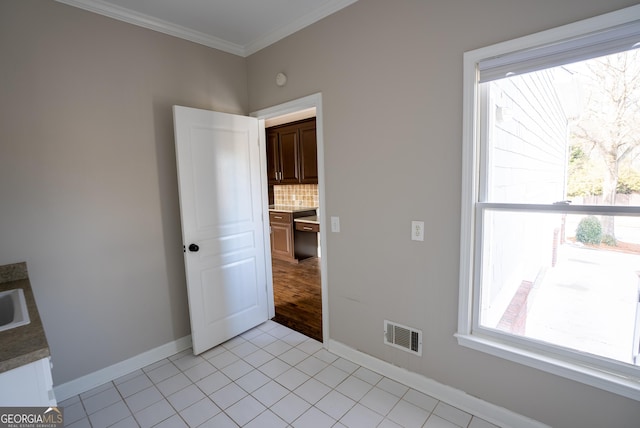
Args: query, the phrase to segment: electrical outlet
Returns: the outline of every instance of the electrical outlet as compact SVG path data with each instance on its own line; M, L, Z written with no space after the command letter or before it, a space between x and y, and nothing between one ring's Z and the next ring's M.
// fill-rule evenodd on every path
M412 221L411 224L411 239L417 241L424 241L424 222L422 221Z

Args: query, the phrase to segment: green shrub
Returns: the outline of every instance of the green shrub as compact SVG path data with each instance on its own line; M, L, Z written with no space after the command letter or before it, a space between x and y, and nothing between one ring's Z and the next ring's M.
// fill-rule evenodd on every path
M599 220L594 216L587 216L580 221L577 227L576 232L576 237L577 241L587 244L600 244L602 241L602 228Z
M611 235L607 234L606 234L602 236L602 243L609 246L617 246L617 241L615 237Z

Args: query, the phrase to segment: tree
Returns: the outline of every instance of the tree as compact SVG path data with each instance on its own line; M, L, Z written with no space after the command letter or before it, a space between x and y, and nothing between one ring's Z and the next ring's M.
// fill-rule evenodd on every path
M585 152L596 151L597 156L590 156L591 159L598 158L602 163L604 171L602 185L603 204L614 205L621 169L624 162L630 163L638 154L640 146L640 55L637 49L589 60L571 68L581 80L583 93L581 115L570 122L570 130L573 141L579 142ZM606 216L602 219L603 234L615 238L614 218Z

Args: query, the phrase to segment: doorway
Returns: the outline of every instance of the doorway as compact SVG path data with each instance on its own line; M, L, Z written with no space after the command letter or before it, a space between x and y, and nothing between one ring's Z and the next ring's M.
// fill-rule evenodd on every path
M272 258L269 250L267 252L267 279L268 297L272 302L269 317L277 321L289 318L289 324L284 321L282 323L326 344L329 338L328 319L326 240L326 230L324 219L325 196L324 187L324 147L323 143L321 94L316 94L255 112L251 114L260 120L261 151L264 155L262 175L266 183L266 146L265 127L293 122L309 114L310 109L315 111L316 125L318 181L317 188L317 196L319 211L316 219L320 230L318 234L320 244L318 257L308 257L296 264ZM306 316L315 317L315 330L319 332L314 337L304 325L296 325ZM266 184L263 188L263 200L268 201L269 196ZM264 204L265 218L269 218L269 206ZM299 309L298 317L295 309Z

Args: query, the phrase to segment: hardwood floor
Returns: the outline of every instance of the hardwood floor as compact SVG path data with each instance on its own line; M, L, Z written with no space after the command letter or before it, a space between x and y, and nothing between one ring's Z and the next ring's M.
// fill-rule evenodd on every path
M276 316L272 320L322 342L322 309L320 271L320 259L316 257L302 260L298 265L275 259L272 260L275 309Z

